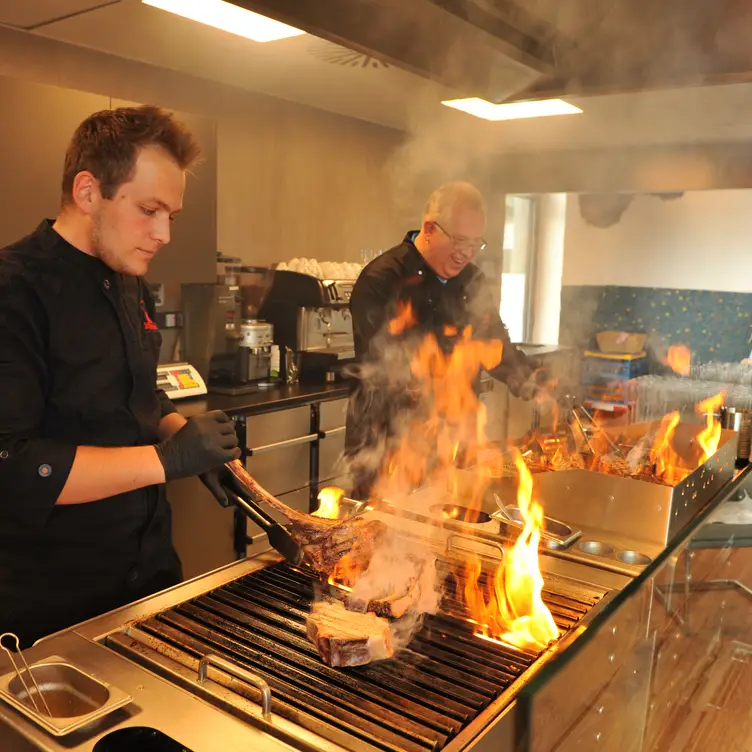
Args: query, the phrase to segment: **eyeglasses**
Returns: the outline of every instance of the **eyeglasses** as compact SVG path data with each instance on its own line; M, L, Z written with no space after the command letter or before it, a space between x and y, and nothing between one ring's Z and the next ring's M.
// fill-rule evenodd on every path
M433 224L437 227L450 239L457 250L465 251L473 253L477 253L485 249L487 245L486 241L482 238L476 239L454 236L447 232L439 223L434 221Z

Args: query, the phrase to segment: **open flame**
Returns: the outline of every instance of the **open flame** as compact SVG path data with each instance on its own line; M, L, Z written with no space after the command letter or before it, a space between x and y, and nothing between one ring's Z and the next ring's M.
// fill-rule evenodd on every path
M471 560L465 567L464 601L472 620L478 626L477 634L482 637L507 643L520 648L543 649L560 635L550 611L542 600L543 579L539 566L538 550L544 518L541 506L532 499L533 479L521 455L516 454L516 466L519 474L518 505L525 527L511 549L506 552L505 559L498 566L492 579L485 588L481 583L481 565L478 559Z
M691 351L685 345L672 345L668 350L666 360L666 364L676 373L683 376L689 376L691 364Z
M460 332L448 327L445 335L453 338L453 348L447 354L433 334L428 334L417 345L410 361L412 380L411 390L418 406L415 417L402 433L397 446L386 453L376 488L377 493L385 498L416 489L428 481L451 476L452 468L475 463L479 449L487 444L485 407L478 399L473 386L481 368L490 370L501 362L502 342L473 340L471 327L466 327ZM401 308L397 316L390 324L390 331L402 333L414 318L409 305Z
M319 506L317 510L312 515L328 519L339 519L339 508L340 502L344 494L344 490L336 487L326 487L321 490L318 495Z
M397 336L403 333L417 324L417 321L411 305L408 301L407 303L400 303L397 314L389 323L388 328L389 333L393 336Z
M651 462L655 467L655 475L671 486L677 485L686 476L687 471L681 467L680 457L674 448L673 439L677 426L681 420L678 411L664 417L661 422L656 441L651 450L650 455Z
M620 436L617 429L604 427L594 415L586 436L581 422L576 417L571 420L570 432L550 435L534 434L527 441L523 456L531 472L557 471L575 469L586 469L596 472L660 483L674 487L683 481L718 451L722 436L718 413L725 401L726 391L722 392L696 405L695 410L706 418L706 426L689 441L690 435L687 431L678 431L682 416L677 412L670 413L638 439L629 427Z
M452 342L446 349L432 333L417 341L410 360L411 390L415 397L415 417L404 429L397 444L386 454L375 490L381 497L393 499L428 482L438 488L456 488L458 468L477 465L479 454L501 457L501 453L490 448L486 434L486 412L473 386L482 368L489 371L501 362L503 349L501 341L475 340L471 328L446 327L442 335ZM560 636L555 623L541 596L543 581L538 560L543 517L543 510L532 498L532 479L523 460L518 455L515 468L520 475L518 503L524 524L523 530L496 571L487 577L483 577L480 557L470 557L464 565L464 588L459 593L479 637L501 641L520 648L542 648ZM461 506L453 504L444 507L443 517L448 521L466 517L468 511L480 511L484 491L490 481L489 474L477 473L469 491L471 498L462 498ZM403 334L416 322L410 306L403 306L388 327L393 335ZM337 571L334 581L347 584L348 572Z
M726 391L724 390L717 395L702 402L696 406L698 413L706 415L706 427L697 437L697 441L701 448L703 453L699 463L702 464L716 452L720 443L722 432L721 423L716 419L716 414L725 403Z

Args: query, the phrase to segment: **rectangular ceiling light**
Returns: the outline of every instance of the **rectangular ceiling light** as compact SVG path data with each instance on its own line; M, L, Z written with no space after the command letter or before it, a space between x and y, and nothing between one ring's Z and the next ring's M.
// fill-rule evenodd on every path
M442 101L442 104L467 113L476 117L492 121L497 121L582 113L582 110L559 99L528 101L495 104L479 98L461 99Z
M277 21L222 0L141 0L146 4L207 25L259 42L268 42L305 34L305 32Z

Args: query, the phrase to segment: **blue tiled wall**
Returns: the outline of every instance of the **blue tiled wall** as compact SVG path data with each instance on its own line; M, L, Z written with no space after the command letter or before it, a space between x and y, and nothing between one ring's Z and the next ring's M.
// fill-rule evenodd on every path
M717 361L734 363L750 355L750 347L748 343L752 321L752 293L734 293L697 290L611 286L566 286L562 288L560 342L582 348L594 346L595 332L606 330L618 330L649 333L649 343L658 349L673 344L683 344L691 348L694 363Z

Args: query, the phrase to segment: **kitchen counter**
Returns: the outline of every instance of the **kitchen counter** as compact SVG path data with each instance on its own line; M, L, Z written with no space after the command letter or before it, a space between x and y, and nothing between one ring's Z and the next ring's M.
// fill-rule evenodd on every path
M187 417L211 410L221 410L232 416L243 416L260 415L286 409L349 397L349 387L346 381L322 384L300 384L291 386L283 385L268 389L262 389L248 394L235 396L216 394L210 394L194 398L178 399L175 404L179 412ZM558 345L539 345L524 343L516 345L526 354L535 357L545 357L568 352L571 348Z
M516 347L523 351L527 355L533 357L543 357L568 353L574 349L568 346L558 345L545 345L526 343L514 343Z
M199 397L176 400L175 405L179 412L186 417L213 410L221 410L232 417L260 415L286 409L345 398L349 396L349 386L344 381L324 384L311 384L283 385L238 396L215 394L210 394Z

